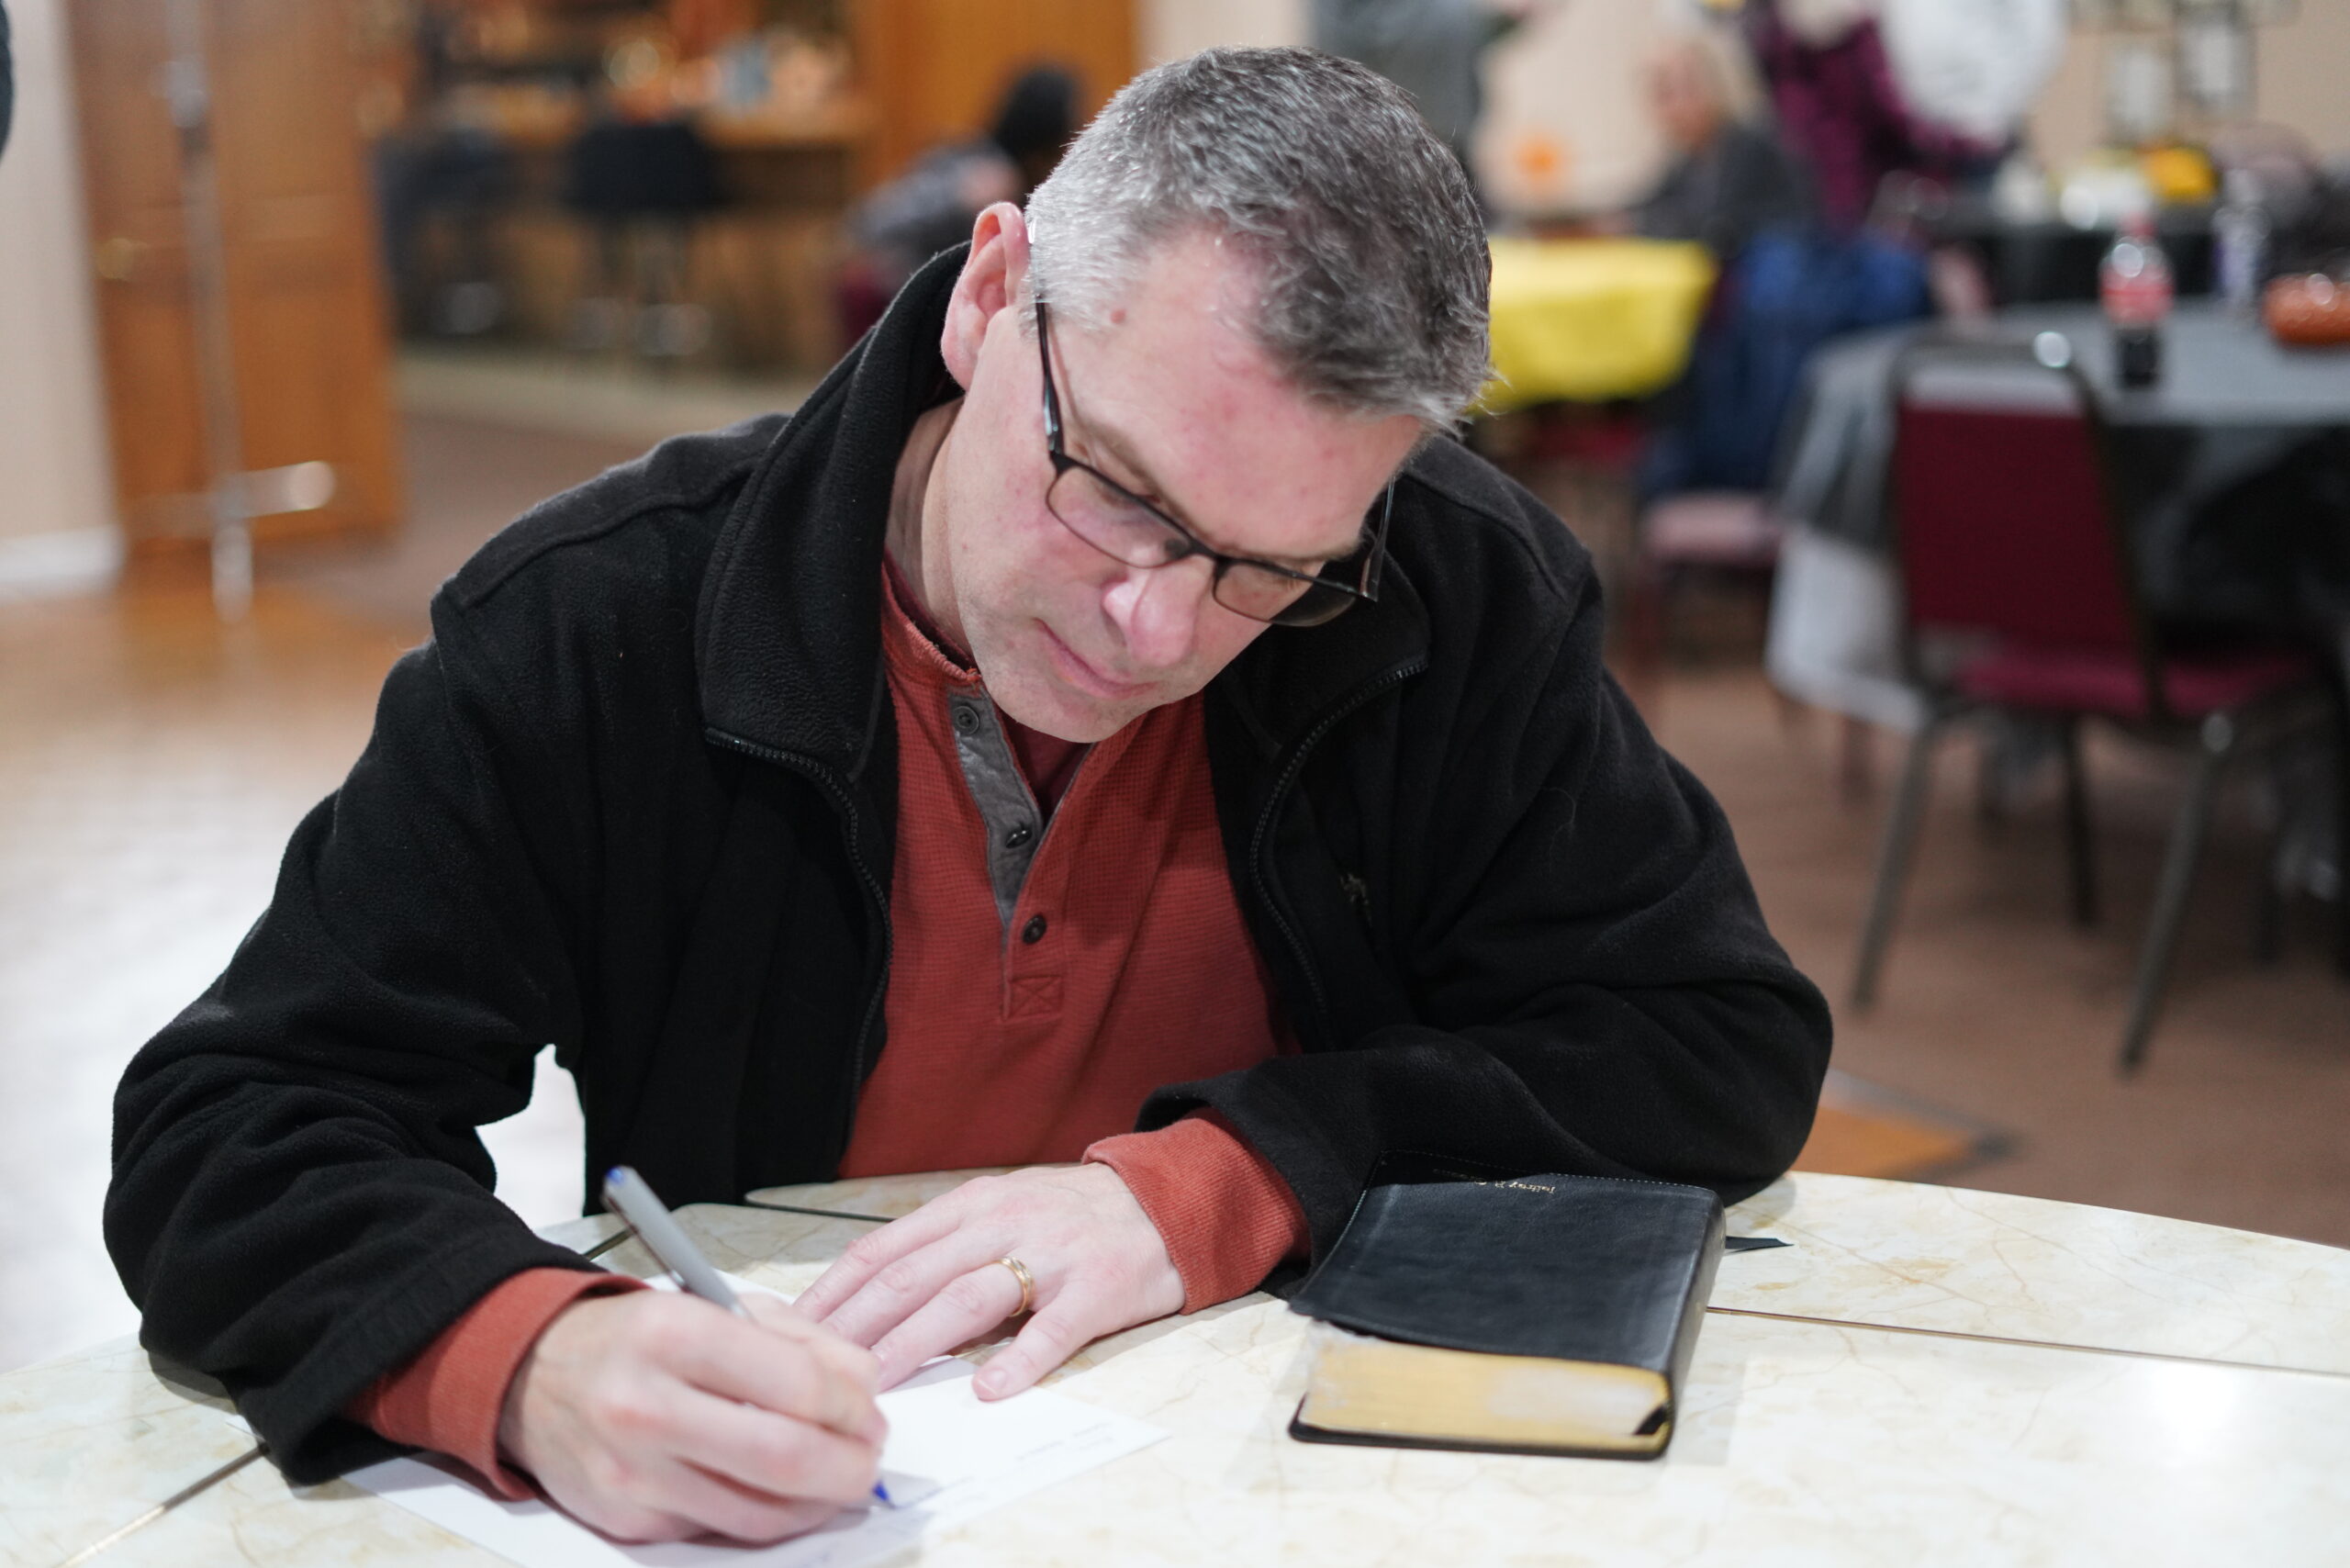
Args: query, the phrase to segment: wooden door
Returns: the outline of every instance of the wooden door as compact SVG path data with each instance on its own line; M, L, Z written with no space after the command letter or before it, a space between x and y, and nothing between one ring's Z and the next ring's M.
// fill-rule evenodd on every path
M321 460L336 469L336 493L322 509L259 519L256 538L390 529L399 510L387 328L373 207L354 106L356 79L348 0L200 0L211 139L219 192L229 343L243 467L255 471ZM67 6L78 92L84 172L118 498L135 560L201 544L209 521L197 497L208 487L196 310L181 177L181 140L163 88L173 52L167 0L74 0Z
M1054 63L1073 71L1080 82L1080 117L1088 117L1137 70L1133 0L867 0L856 8L856 54L863 88L876 113L869 178L888 178L932 146L977 135L989 127L1006 84L1024 68Z

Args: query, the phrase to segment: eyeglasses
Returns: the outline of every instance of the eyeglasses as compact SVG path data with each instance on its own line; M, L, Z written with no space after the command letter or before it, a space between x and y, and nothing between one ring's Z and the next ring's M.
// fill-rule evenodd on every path
M1362 542L1351 554L1312 573L1215 550L1170 516L1068 453L1049 347L1047 307L1040 300L1034 307L1043 371L1043 406L1046 449L1055 473L1046 493L1046 506L1071 533L1108 556L1130 566L1153 569L1195 555L1213 561L1212 594L1217 603L1244 617L1283 626L1309 626L1327 622L1360 600L1376 601L1393 485Z

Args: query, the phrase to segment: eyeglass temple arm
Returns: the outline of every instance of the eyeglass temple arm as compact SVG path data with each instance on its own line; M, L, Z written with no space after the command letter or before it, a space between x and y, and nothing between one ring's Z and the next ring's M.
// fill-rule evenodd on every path
M1046 304L1040 299L1035 302L1034 318L1039 352L1045 425L1048 449L1056 457L1061 454L1063 448L1061 423L1057 393L1049 362L1050 352L1046 326Z
M1392 515L1395 482L1392 477L1386 487L1379 525L1371 543L1371 559L1367 562L1360 597L1376 603L1386 554L1386 544Z

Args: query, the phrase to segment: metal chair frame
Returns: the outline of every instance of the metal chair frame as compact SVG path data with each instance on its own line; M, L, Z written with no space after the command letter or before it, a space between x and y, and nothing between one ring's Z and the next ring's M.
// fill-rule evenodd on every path
M2095 715L2152 741L2190 746L2197 759L2173 826L2137 968L2117 1066L2124 1076L2143 1066L2223 778L2232 761L2333 719L2337 734L2348 734L2336 705L2294 693L2187 721L2170 706L2160 639L2143 605L2134 542L2114 500L2119 488L2097 392L2066 354L2052 363L2021 341L1931 336L1910 345L1895 363L1890 389L1897 409L1919 369L1934 364L2022 368L2065 378L2074 397L2094 459L2099 508L2114 548L2148 707L2147 718L2136 722L2079 712L2053 713L2060 727L2070 901L2074 921L2084 928L2095 924L2099 914L2087 786L2080 743L2081 720ZM1918 622L1906 614L1904 651L1912 680L1929 695L1928 711L1910 745L1885 827L1868 912L1863 928L1852 998L1856 1009L1873 1003L1929 795L1934 748L1956 722L1994 706L1968 700L1930 678L1919 655ZM2344 782L2338 810L2350 844L2350 781ZM2345 903L2341 948L2345 969L2350 969L2350 903ZM2277 915L2264 905L2260 928L2271 931ZM2278 897L2271 879L2263 899Z

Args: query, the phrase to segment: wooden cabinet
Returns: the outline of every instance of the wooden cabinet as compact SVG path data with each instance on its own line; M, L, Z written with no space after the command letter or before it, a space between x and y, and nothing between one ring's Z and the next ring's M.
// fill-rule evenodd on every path
M1133 0L858 0L851 13L857 74L873 116L867 178L887 178L931 146L976 135L988 128L1005 85L1022 70L1035 64L1058 64L1072 71L1081 82L1080 111L1089 118L1138 67Z
M259 519L256 536L388 530L399 511L388 353L375 222L354 107L355 84L348 0L195 0L208 73L208 131L218 178L229 347L242 468L255 471L323 461L336 471L334 497L321 509ZM134 560L201 544L209 521L197 498L209 487L199 340L202 330L182 180L181 138L166 94L173 81L172 0L74 0L67 7L77 84L85 196L118 497Z

